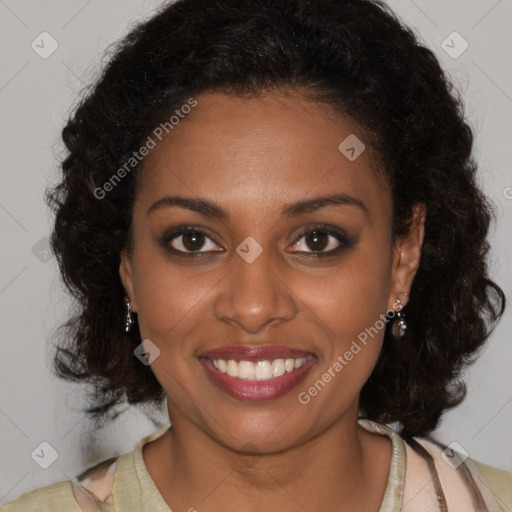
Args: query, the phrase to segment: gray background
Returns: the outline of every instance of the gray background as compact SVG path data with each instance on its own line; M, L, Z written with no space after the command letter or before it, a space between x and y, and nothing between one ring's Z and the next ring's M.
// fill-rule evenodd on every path
M164 413L152 421L133 409L93 437L89 423L80 410L84 403L80 387L57 380L48 369L49 345L55 327L69 314L70 300L60 286L55 259L46 250L51 217L43 201L43 190L56 179L57 162L62 152L59 132L82 87L95 79L104 51L138 19L149 16L161 2L134 0L0 0L1 67L0 72L0 184L0 228L1 232L0 301L1 350L0 365L0 504L4 503L30 489L72 477L97 460L132 450L137 441L167 420ZM512 175L509 164L511 159L512 67L510 63L512 0L449 0L392 0L388 2L437 54L465 96L467 114L476 134L475 151L481 165L481 183L497 208L498 225L492 232L491 274L509 296L511 292ZM508 310L476 364L467 372L468 396L462 405L445 415L437 434L445 443L456 441L474 458L512 472L512 391L510 333L512 329L512 309ZM455 30L470 44L467 50L455 59L447 54L441 44ZM47 441L59 456L47 470L40 467L30 455L41 452L40 443ZM30 45L39 41L40 53L51 48L47 35L43 46L38 36L46 30L58 43L57 51L44 60ZM447 39L454 52L462 48L456 35ZM51 452L43 446L45 457Z

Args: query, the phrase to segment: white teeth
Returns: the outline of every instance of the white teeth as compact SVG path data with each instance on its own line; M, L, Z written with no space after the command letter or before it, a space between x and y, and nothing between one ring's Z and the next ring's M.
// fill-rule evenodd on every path
M254 363L250 361L242 360L241 361L217 359L212 361L215 368L223 373L227 373L228 375L246 380L268 380L283 375L287 372L290 372L297 368L300 368L305 362L307 358L300 358L296 359L290 358L285 359L278 359L271 361L265 360Z
M255 368L255 376L257 380L266 380L271 378L272 376L272 367L270 362L266 360L264 361L258 361L258 362Z
M227 374L233 377L238 377L238 364L237 362L233 360L229 360L227 363Z
M300 358L295 360L294 367L295 369L300 367L304 364L305 360L305 358Z
M240 361L238 364L238 375L236 375L240 378L249 380L254 379L255 375L255 369L254 364L248 361Z
M273 376L275 377L283 375L285 372L285 363L284 359L277 359L272 362Z

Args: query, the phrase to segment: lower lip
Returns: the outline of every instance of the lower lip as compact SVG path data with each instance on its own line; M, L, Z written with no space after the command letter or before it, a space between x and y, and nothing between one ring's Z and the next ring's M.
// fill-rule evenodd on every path
M207 371L209 376L218 387L231 396L240 400L251 401L259 401L275 399L284 395L294 388L305 376L315 361L315 357L308 357L303 365L291 372L287 372L281 376L262 381L251 381L233 377L216 369L210 359L202 358L199 359Z

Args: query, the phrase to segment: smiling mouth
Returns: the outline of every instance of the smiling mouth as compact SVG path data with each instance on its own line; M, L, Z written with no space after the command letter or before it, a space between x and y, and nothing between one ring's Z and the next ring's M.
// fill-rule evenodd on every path
M271 346L249 347L237 346L213 349L200 355L199 360L205 369L209 378L216 386L229 395L240 400L258 401L274 399L284 395L290 391L302 381L309 370L318 359L312 354L301 350L290 349L282 346Z

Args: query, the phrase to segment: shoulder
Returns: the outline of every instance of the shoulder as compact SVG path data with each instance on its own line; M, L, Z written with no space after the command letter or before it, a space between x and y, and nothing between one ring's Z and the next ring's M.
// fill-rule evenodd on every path
M100 510L100 506L111 505L111 497L117 457L102 461L84 472L73 481L63 481L25 493L1 508L0 512L96 512Z
M468 456L461 446L454 443L447 446L430 437L405 440L407 444L407 455L411 463L411 470L408 475L414 482L422 469L424 474L431 478L437 478L440 486L449 504L453 510L473 510L475 505L490 511L512 511L512 473L482 463ZM456 507L467 501L465 507ZM433 471L426 470L430 464Z
M106 459L83 472L74 480L63 481L25 493L3 506L0 503L0 512L92 512L114 510L113 496L116 480L119 488L131 489L129 495L133 498L135 485L141 485L138 478L138 471L146 474L142 454L142 447L147 443L160 437L170 428L170 423L141 439L132 451L119 456ZM152 484L148 476L145 480L146 486ZM157 494L156 488L152 489Z
M499 502L509 507L504 510L512 510L512 472L505 471L488 465L473 459L472 458L473 463L477 466L483 476L496 496Z
M10 502L0 509L3 512L83 512L74 497L73 489L71 481L62 481L51 485L30 491L23 494L13 501Z

